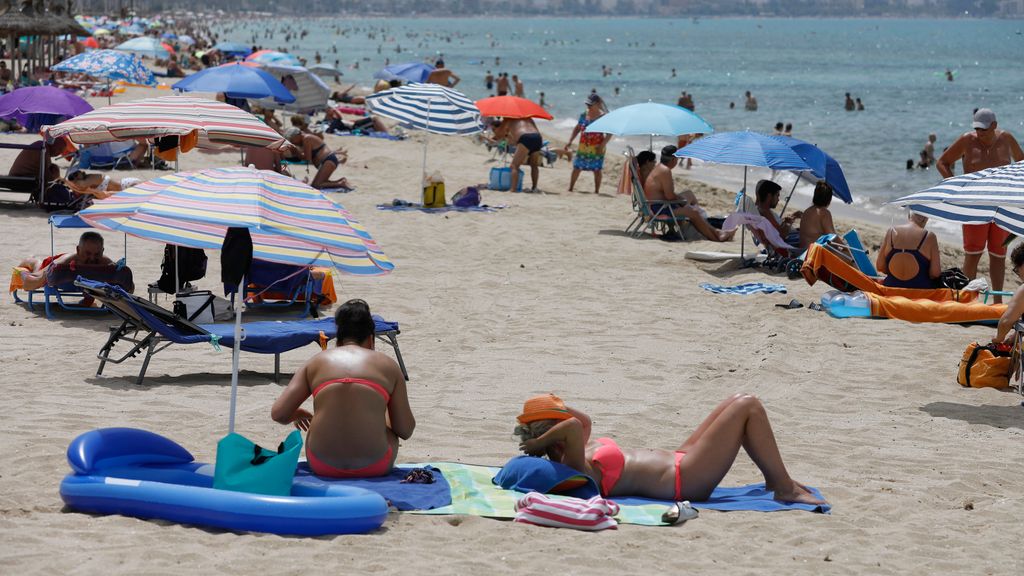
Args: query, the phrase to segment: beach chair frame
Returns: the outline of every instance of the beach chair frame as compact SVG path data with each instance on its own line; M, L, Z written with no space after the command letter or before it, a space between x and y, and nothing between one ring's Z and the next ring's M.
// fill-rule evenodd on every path
M96 375L101 376L107 362L119 364L144 352L143 362L135 383L141 386L151 359L154 355L174 344L192 344L204 342L215 343L215 337L203 327L178 316L165 308L106 284L79 280L74 284L101 303L122 321L118 327L110 327L110 334L96 356L100 361ZM408 381L408 375L397 339L400 329L376 331L375 336L392 347L404 377ZM116 359L110 355L115 345L122 340L133 346ZM274 381L280 382L280 352L274 352Z
M661 202L658 210L653 210L649 202L645 197L642 185L639 181L638 174L638 168L633 148L627 145L626 157L630 167L631 195L634 218L626 228L625 233L634 238L639 238L649 231L655 232L659 226L667 228L671 225L682 235L683 225L687 223L687 219L676 215L673 210L673 206L685 204L681 202Z

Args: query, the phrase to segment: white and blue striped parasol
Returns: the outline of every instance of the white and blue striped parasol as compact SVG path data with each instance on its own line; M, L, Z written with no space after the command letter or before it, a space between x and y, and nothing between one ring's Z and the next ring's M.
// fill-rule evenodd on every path
M428 131L432 133L448 135L468 135L481 132L480 113L473 101L461 93L441 85L413 83L381 92L366 97L366 103L372 112L398 121L404 126Z
M1024 236L1024 161L949 178L928 189L893 200L889 204L905 207L927 216L963 224L983 224L991 222L1012 233Z

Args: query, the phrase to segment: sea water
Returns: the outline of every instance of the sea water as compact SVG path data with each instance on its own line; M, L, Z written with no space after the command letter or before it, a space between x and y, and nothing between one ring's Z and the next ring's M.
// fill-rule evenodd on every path
M315 18L243 22L221 27L221 39L255 43L267 48L282 48L312 61L318 50L327 64L338 60L346 81L372 86L372 75L386 63L443 59L462 80L457 88L474 100L494 94L483 84L486 72L516 74L523 80L527 97L538 100L541 91L555 121L538 123L545 136L566 139L582 110L584 97L595 89L612 108L647 100L674 104L683 89L694 95L696 110L719 132L746 129L770 133L776 122L793 123L793 136L814 143L839 160L859 206L871 211L890 199L926 188L941 179L935 169L906 171L906 159L916 161L929 133L937 134L936 157L971 125L973 109L987 106L996 112L1000 127L1024 138L1023 22L1002 20L856 19L658 19L624 18L574 19L532 18ZM865 111L846 112L843 105L845 92L862 99ZM742 169L717 166L716 177L740 180ZM744 111L744 92L750 90L760 105L757 112ZM284 30L308 30L308 37L285 43ZM648 138L629 140L636 147L648 147ZM946 80L947 68L955 80ZM661 137L654 146L669 142Z

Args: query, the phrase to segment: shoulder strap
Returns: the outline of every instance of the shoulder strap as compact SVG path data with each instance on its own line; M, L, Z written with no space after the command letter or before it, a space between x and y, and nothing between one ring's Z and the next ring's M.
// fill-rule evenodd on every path
M925 230L925 233L916 249L917 250L919 251L928 237L929 233L929 231Z

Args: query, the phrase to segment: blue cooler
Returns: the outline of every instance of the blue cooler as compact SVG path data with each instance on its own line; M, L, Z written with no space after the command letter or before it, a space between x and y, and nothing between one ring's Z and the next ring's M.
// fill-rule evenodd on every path
M511 167L499 168L495 167L490 169L489 184L489 190L508 191L511 185ZM521 192L524 178L524 173L522 169L518 169L518 180L516 192Z

